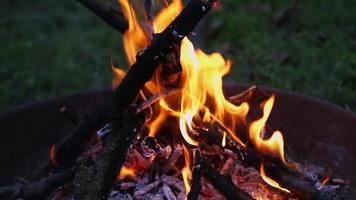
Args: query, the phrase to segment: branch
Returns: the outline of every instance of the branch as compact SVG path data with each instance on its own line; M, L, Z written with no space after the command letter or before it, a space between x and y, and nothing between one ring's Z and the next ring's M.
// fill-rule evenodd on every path
M121 33L124 33L128 28L128 23L121 11L118 9L113 7L109 2L105 2L104 4L98 0L77 0L80 2L86 7L93 12L109 25L110 25Z

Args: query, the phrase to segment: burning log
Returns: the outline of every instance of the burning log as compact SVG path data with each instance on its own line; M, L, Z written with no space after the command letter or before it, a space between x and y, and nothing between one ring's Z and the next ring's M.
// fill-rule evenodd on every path
M147 81L150 80L156 69L161 63L169 52L175 49L171 49L193 30L196 25L206 14L211 8L215 1L211 0L191 0L176 19L161 33L156 36L149 47L138 55L136 63L133 64L119 86L114 91L112 95L111 102L97 111L86 116L82 122L76 127L68 137L57 146L55 157L57 163L62 164L71 162L77 158L82 153L85 148L85 142L91 137L94 132L106 123L114 119L118 121L122 118L128 107L134 100Z
M334 199L333 194L318 189L315 185L315 181L309 179L307 175L303 174L302 170L288 168L282 163L280 161L259 152L255 149L251 147L247 147L241 150L245 152L242 159L247 165L254 167L257 171L261 169L261 163L263 163L265 173L271 178L277 182L280 186L287 189L302 199L310 199L323 200Z
M0 199L7 200L18 199L35 200L42 199L46 199L46 196L55 189L64 184L72 181L76 172L77 168L73 167L65 171L57 173L52 174L38 181L30 183L19 183L13 186L4 187L0 188Z
M119 9L113 7L109 2L105 2L105 4L97 0L77 0L80 2L86 7L96 14L98 16L104 21L110 25L121 33L124 33L128 28L128 23L123 14Z

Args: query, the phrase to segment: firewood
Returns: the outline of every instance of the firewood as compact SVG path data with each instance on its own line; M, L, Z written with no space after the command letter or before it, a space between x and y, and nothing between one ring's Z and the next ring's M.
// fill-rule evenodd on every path
M188 194L187 199L190 200L198 200L198 197L202 189L201 183L202 165L203 164L202 161L199 151L196 151L195 158L195 163L192 174L192 181L191 188Z
M145 121L145 113L140 113L126 119L125 125L116 126L117 122L113 122L113 130L109 134L105 141L105 145L102 153L97 158L89 159L80 166L74 180L74 192L76 199L87 199L93 200L106 199L108 194L111 189L113 184L116 179L117 175L126 159L126 155L130 146L132 145L134 139Z
M71 134L58 145L55 157L58 164L68 163L76 159L84 150L86 146L86 142L93 134L97 130L108 122L114 119L118 121L124 116L127 109L133 102L146 82L150 80L157 68L165 57L172 49L171 49L174 44L180 43L183 38L193 31L194 28L210 9L215 1L213 0L191 0L183 10L171 24L161 33L156 36L149 47L138 55L136 63L133 64L119 86L113 92L110 102L95 112L87 115L81 123L74 129Z
M259 171L262 160L263 162L266 173L269 177L276 181L280 186L289 190L295 195L302 199L309 199L322 200L334 199L334 194L320 190L316 186L315 181L310 179L300 170L286 167L281 161L259 152L254 148L249 146L243 149L244 153L242 161L246 164L253 167Z
M128 28L128 23L123 14L120 10L114 7L108 2L102 3L102 1L96 0L77 0L80 2L86 7L96 14L98 16L104 21L110 25L121 33L124 33Z

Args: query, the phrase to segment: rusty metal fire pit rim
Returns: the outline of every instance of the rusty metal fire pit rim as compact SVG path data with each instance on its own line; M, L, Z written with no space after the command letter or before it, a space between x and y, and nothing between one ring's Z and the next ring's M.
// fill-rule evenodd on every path
M93 90L89 90L81 92L64 95L57 96L49 98L50 99L36 101L23 104L2 112L0 112L0 116L9 114L18 111L16 110L21 110L42 104L48 104L54 101L62 102L68 99L72 99L77 97L86 96L89 94L96 96L102 94L108 94L111 92L111 88L103 88L101 89ZM346 109L338 105L333 104L329 102L315 97L311 97L297 92L292 92L268 86L264 86L256 85L258 87L268 92L277 94L277 99L279 94L283 94L289 96L293 96L297 98L302 98L307 99L314 102L318 104L323 104L324 106L331 107L351 117L356 117L356 113ZM251 84L237 84L233 82L228 82L224 84L224 91L228 88L237 88L242 91L252 86ZM230 96L235 94L226 94Z

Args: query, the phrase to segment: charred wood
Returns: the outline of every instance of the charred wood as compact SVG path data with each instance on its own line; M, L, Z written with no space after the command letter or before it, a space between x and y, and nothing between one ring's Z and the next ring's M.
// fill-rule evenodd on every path
M96 14L98 16L104 21L120 32L120 33L124 33L128 28L128 23L123 14L120 10L114 7L108 2L103 3L103 1L95 0L77 0L80 2L86 7Z
M145 121L145 113L139 113L131 118L127 118L127 122L123 126L121 125L117 126L115 122L113 122L113 130L108 135L106 139L103 151L97 158L87 160L84 164L80 166L74 180L75 194L76 199L88 199L93 200L106 199L108 194L111 189L113 184L116 179L117 175L126 159L126 155L136 136Z
M198 200L199 195L202 189L201 183L202 165L202 160L199 151L197 151L195 159L195 165L193 169L192 176L192 181L191 188L188 194L187 199L190 200Z

